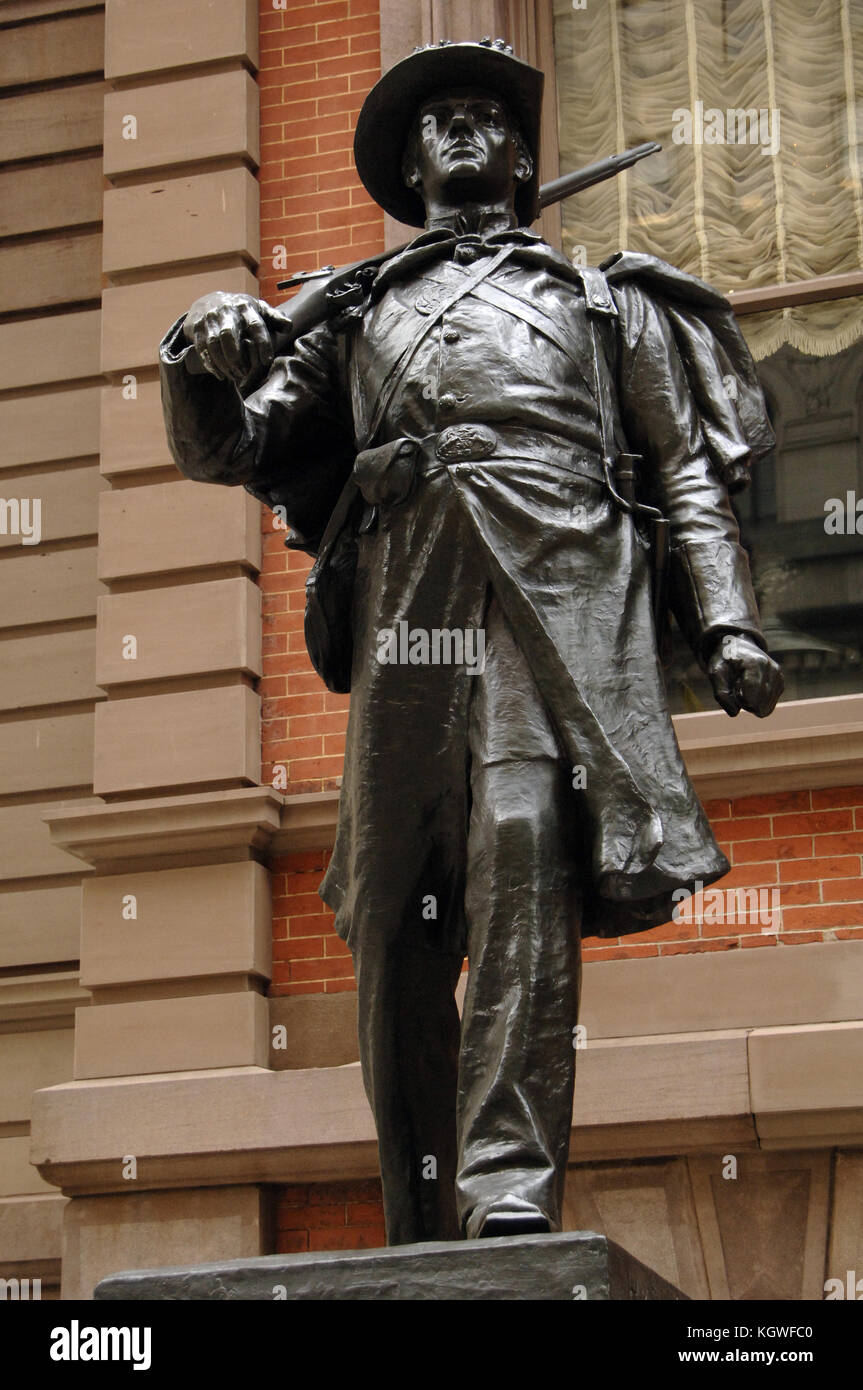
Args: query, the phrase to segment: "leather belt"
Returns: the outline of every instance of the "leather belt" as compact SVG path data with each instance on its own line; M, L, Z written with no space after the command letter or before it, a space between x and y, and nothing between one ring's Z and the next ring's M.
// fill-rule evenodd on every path
M538 464L548 464L600 483L605 482L601 460L580 455L573 442L559 436L511 425L489 425L465 422L451 426L418 441L417 475L427 475L453 464L486 461L493 458L520 459Z

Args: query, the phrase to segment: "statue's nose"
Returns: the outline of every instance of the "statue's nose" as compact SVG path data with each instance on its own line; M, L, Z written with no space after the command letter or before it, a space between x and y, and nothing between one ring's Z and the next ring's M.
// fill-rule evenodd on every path
M472 131L474 127L473 121L467 108L459 107L452 114L449 125L450 133L457 133L460 131Z

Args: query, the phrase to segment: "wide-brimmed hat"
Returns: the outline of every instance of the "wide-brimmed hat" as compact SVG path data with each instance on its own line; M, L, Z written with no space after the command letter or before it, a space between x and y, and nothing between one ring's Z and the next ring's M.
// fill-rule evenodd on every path
M403 223L422 228L427 217L421 196L403 182L402 159L418 107L436 93L470 86L491 92L502 101L521 131L533 156L534 170L531 179L517 186L514 209L521 225L529 225L538 214L538 152L543 73L516 57L505 41L485 39L479 42L442 42L419 48L391 68L370 91L359 114L354 141L354 156L359 176L372 198L386 211Z

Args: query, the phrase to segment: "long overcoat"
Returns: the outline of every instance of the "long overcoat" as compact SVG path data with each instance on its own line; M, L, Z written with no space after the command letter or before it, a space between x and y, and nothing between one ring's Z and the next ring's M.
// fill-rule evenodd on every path
M271 506L281 505L306 548L318 553L317 580L340 596L351 702L337 841L321 894L336 912L336 931L353 946L368 932L397 935L409 920L433 949L462 949L465 841L470 814L467 727L476 671L424 655L422 634L480 632L492 595L521 647L571 773L579 830L571 853L583 866L586 889L583 934L610 937L645 929L671 917L673 890L713 881L728 870L682 762L667 706L659 646L650 507L667 519L670 551L664 602L703 663L724 632L743 632L765 645L729 495L772 441L755 369L725 299L710 287L650 257L624 253L592 273L579 271L532 233L521 230L466 237L441 229L425 233L386 263L354 314L316 328L275 361L264 384L245 400L227 383L185 373L181 321L166 335L161 352L165 417L173 455L187 477L244 485ZM634 459L636 511L621 505L628 484L603 460ZM381 661L381 633L395 633L417 660ZM518 737L510 733L501 757L519 758Z

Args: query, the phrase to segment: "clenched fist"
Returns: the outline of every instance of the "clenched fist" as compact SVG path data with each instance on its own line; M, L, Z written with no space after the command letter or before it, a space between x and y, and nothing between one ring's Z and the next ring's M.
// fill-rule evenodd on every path
M750 638L741 634L726 634L721 639L708 664L708 674L712 682L717 703L733 718L743 709L763 718L771 713L784 689L784 680L778 664Z
M273 360L274 353L269 324L275 327L282 325L281 317L267 305L249 295L212 292L196 301L185 318L183 328L187 341L194 347L204 369L221 380L229 380L239 384L259 370L267 371Z

